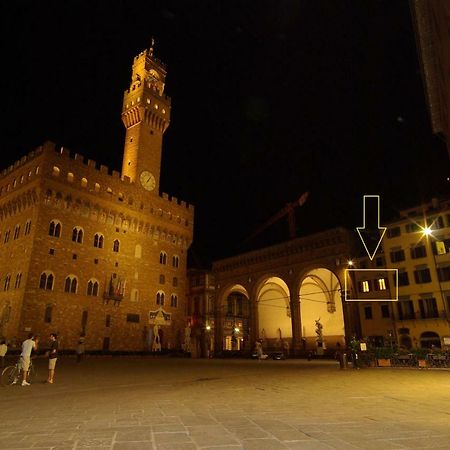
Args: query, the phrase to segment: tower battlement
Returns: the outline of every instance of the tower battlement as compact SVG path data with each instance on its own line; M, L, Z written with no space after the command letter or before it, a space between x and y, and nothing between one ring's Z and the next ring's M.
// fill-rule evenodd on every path
M121 177L120 172L78 153L72 153L67 147L60 147L51 141L47 141L42 145L30 152L2 171L0 175L0 190L3 185L11 184L11 179L18 179L21 174L21 169L27 164L36 161L36 165L41 166L40 175L57 178L79 188L81 190L85 190L91 186L99 195L106 194L108 198L118 197L122 203L126 197L136 197L136 183L126 176ZM164 193L157 197L147 192L142 192L142 202L151 204L155 203L156 207L161 207L166 203L177 209L178 213L193 215L194 209L193 205ZM81 183L88 183L84 188ZM2 192L7 193L6 188Z

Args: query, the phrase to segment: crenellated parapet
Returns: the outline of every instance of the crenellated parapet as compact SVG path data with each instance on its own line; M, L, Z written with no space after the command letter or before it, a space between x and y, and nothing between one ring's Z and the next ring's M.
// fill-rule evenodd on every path
M140 214L151 215L161 220L193 230L194 206L164 193L160 196L156 196L140 188L126 176L122 178L119 172L77 153L72 153L66 148L62 147L58 148L54 143L48 141L19 160L7 170L3 172L0 178L0 200L18 190L23 190L28 183L43 177L61 187L54 187L55 191L65 191L69 190L74 194L77 190L80 195L93 195L99 199L115 203Z

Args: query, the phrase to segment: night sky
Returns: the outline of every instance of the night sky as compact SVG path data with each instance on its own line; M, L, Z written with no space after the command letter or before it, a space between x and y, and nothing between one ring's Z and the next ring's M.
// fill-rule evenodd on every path
M192 250L192 263L199 265L258 246L288 239L288 227L285 219L247 245L242 243L256 228L305 191L311 192L305 205L297 210L298 236L341 225L353 228L362 224L362 194L381 194L382 222L394 216L399 210L448 192L448 156L442 139L432 135L424 95L408 1L302 1L298 0L256 1L144 1L29 1L1 2L2 64L2 168L48 139L120 171L125 131L120 118L123 92L129 85L133 57L149 46L151 35L156 38L155 55L167 64L166 93L172 97L172 120L164 140L161 190L196 205L195 241Z

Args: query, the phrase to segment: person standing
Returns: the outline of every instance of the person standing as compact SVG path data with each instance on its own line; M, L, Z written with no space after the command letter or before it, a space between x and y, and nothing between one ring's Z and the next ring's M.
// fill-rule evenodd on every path
M49 362L48 369L48 376L47 383L52 384L53 384L54 380L54 375L56 363L58 355L58 345L57 334L55 333L51 333L50 336L50 347L48 353Z
M27 380L28 369L29 369L31 358L31 354L33 350L37 350L38 341L38 337L34 337L33 333L30 333L27 340L24 341L22 345L22 351L20 357L20 365L22 372L22 386L28 386L31 384Z
M1 368L4 368L4 364L5 356L7 352L8 348L6 344L5 340L1 340L0 343L0 350Z
M76 351L77 357L77 362L80 363L84 356L85 350L85 335L82 333L79 338Z
M255 351L258 361L261 361L263 354L262 344L260 340L257 340L255 344Z

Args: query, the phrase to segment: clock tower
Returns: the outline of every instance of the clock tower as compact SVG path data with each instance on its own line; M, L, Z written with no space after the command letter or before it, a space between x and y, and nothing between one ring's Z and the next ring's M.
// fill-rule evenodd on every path
M122 169L122 177L127 176L134 182L141 184L143 189L159 194L159 189L162 143L163 134L169 125L170 117L171 99L164 94L164 88L166 73L165 65L155 57L153 53L154 40L153 39L150 48L142 52L134 58L130 87L125 91L122 112L122 118L126 131Z

